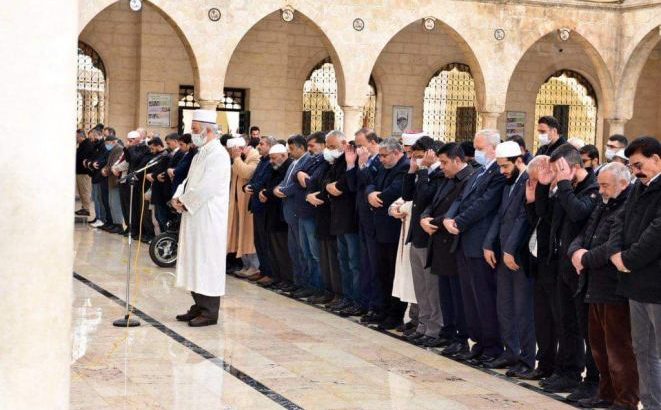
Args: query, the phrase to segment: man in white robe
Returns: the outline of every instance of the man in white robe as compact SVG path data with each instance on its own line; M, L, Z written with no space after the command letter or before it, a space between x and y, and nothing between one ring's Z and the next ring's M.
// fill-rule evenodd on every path
M225 283L227 227L231 166L228 152L220 145L218 128L216 124L216 112L211 110L196 110L194 114L191 128L193 142L198 148L198 153L193 159L187 178L177 189L172 201L173 207L182 214L180 229L176 274L176 285L191 292L194 302L187 313L176 316L177 321L188 321L189 326L198 327L217 324L221 296L225 294Z

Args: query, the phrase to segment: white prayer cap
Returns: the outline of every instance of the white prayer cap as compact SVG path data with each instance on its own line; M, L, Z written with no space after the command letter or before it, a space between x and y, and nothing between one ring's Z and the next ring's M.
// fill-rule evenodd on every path
M128 138L129 140L139 138L141 136L139 132L134 130L135 131L130 131L127 136L127 140Z
M212 110L198 109L193 112L193 116L192 121L201 122L205 123L216 124L217 120L217 115L216 111Z
M288 152L285 146L281 144L276 144L272 146L269 151L269 155L272 154L285 154Z
M237 137L229 139L228 138L226 146L228 149L238 147L243 147L247 144L246 143L245 139L242 137Z
M405 146L412 146L421 137L427 135L423 132L417 133L408 132L406 132L402 134L402 144Z
M516 142L512 141L508 141L500 143L496 147L495 152L496 158L509 158L521 156L522 154L520 146Z
M616 157L626 160L624 161L628 161L628 157L625 154L625 149L620 149L615 153L614 157Z

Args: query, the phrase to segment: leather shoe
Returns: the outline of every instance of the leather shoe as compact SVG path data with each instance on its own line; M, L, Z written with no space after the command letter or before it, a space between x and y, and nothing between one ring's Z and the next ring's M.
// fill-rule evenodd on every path
M333 296L325 292L322 292L308 299L308 303L309 302L313 304L326 304L332 301L333 297Z
M339 312L351 306L351 303L348 301L343 299L338 304L331 308L329 309L334 313L339 314Z
M508 377L515 377L515 374L520 371L525 367L527 367L522 362L518 362L512 366L506 371L505 375Z
M579 407L584 408L609 408L613 405L612 401L601 399L597 396L586 399L582 399L578 401Z
M367 314L361 317L360 322L364 324L377 324L381 322L386 318L384 314L373 311L369 311Z
M431 337L424 343L424 347L432 348L436 348L446 346L451 342L449 340L441 337Z
M200 313L199 309L195 309L191 308L187 313L178 315L176 317L177 322L178 321L190 321L194 319L200 315Z
M497 358L488 354L482 354L482 355L476 358L469 360L468 363L472 365L477 366L485 367L490 363L496 360Z
M448 357L453 357L460 354L467 353L468 351L468 344L460 342L453 342L440 352L442 355Z
M378 325L378 329L383 330L393 330L397 328L401 323L402 321L399 319L391 317L388 317L380 323Z
M459 360L464 361L468 361L476 358L480 356L482 352L476 351L466 351L466 352L459 354L458 353L455 357Z
M314 295L315 291L311 289L307 288L301 288L292 294L292 296L298 299L302 299L310 297Z
M406 339L411 342L418 339L423 338L425 335L416 331L410 334L411 335L406 336Z
M538 368L531 371L523 373L518 374L520 375L515 376L524 380L541 380L550 377L552 373L553 372L545 370Z
M354 305L344 309L339 312L339 315L343 317L357 316L361 316L365 314L365 310L355 303Z
M261 273L257 272L245 278L253 282L256 282L260 280L265 277Z
M526 378L532 376L535 371L536 370L524 364L522 364L522 366L514 372L513 377L526 380Z
M516 361L513 360L509 358L501 356L493 360L487 362L483 364L483 367L490 369L502 369L510 367L516 364Z
M579 386L579 382L578 380L563 376L560 376L553 381L545 384L542 387L544 391L552 393L569 393Z
M264 276L255 282L262 287L269 287L273 285L274 283L273 279L272 278L267 276Z
M188 324L191 327L202 327L206 326L215 325L217 324L217 319L213 319L207 318L201 315L200 315L195 318L189 321Z
M581 400L585 400L592 399L596 397L598 393L598 382L582 381L566 398L566 400L572 402L577 402Z

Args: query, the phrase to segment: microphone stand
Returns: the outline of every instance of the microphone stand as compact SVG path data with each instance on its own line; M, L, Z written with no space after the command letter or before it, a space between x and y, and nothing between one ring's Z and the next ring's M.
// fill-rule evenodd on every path
M133 214L133 197L135 184L139 181L136 175L156 165L159 161L150 160L146 166L138 170L131 172L124 177L120 178L119 183L128 183L130 187L129 204L129 209L128 228L129 232L128 239L128 256L126 276L126 295L125 314L123 318L114 321L112 326L119 327L135 327L140 326L140 322L138 319L130 317L129 297L130 295L130 280L132 269L132 265L131 261L132 255L132 238L131 231Z

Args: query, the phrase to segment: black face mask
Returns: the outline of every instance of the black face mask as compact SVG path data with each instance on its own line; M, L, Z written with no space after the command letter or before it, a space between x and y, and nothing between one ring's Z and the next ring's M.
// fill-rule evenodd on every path
M589 174L593 174L594 170L593 167L586 167L585 169Z
M506 185L512 186L518 178L520 174L519 168L515 167L511 175L506 181Z

